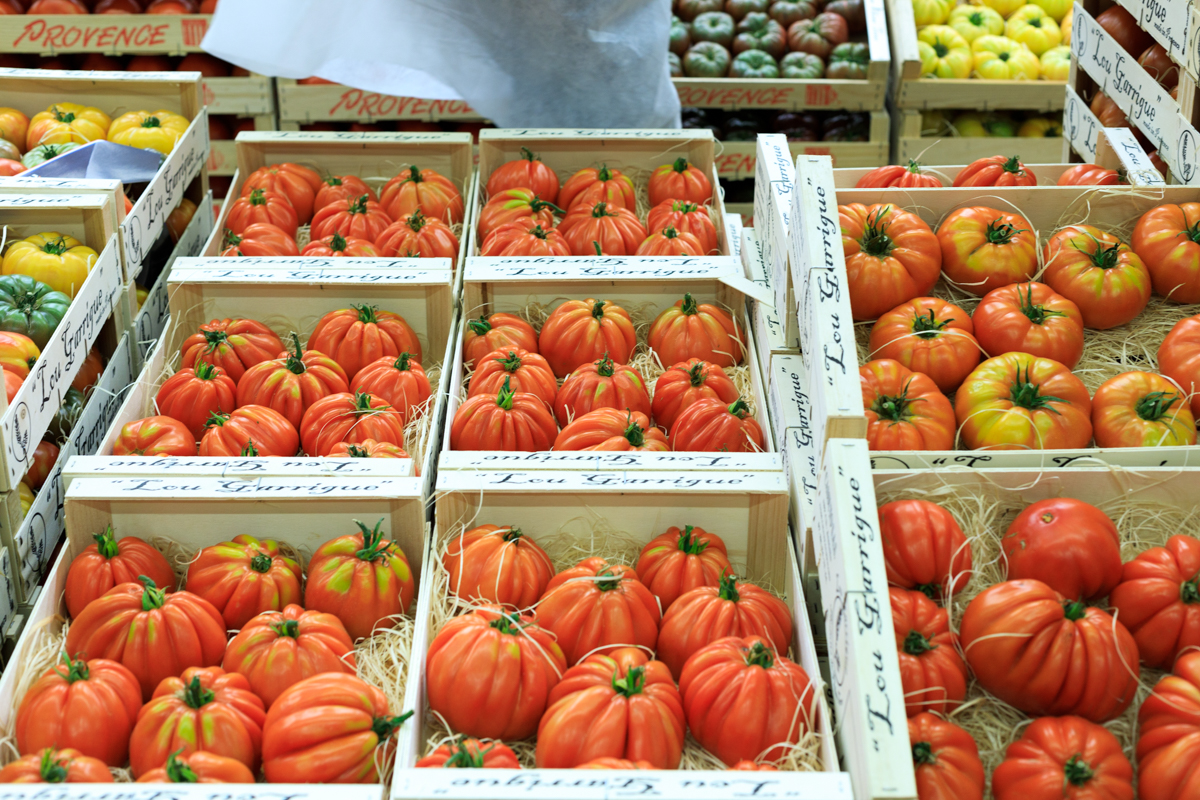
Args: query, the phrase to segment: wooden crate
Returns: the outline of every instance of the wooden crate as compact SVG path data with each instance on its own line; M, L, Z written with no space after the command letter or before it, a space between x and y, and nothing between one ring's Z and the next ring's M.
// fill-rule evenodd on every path
M373 122L383 120L404 120L470 122L484 119L463 100L436 100L392 96L361 90L338 84L300 84L295 79L276 78L280 130L299 130L299 125L320 122Z
M690 292L698 302L715 302L728 309L745 332L750 330L744 298L762 291L742 277L740 264L731 258L691 259L681 267L677 258L599 257L592 259L563 257L556 259L492 259L468 259L464 289L463 320L498 312L519 313L534 302L549 311L569 298L604 298L636 314L656 315ZM744 365L748 367L750 392L746 397L768 441L766 453L649 452L582 452L556 451L534 452L456 451L450 447L451 424L464 396L467 374L463 366L462 348L458 348L450 375L447 421L441 444L439 470L493 471L517 468L542 470L619 468L634 470L681 470L773 472L781 471L781 462L770 441L765 379L760 370L752 336L746 336Z
M920 111L905 110L897 113L897 139L894 162L902 164L915 160L932 165L967 165L976 159L1001 153L1018 154L1025 164L1045 164L1061 162L1064 142L1063 136L1042 138L1022 137L991 137L923 136ZM1059 87L1060 95L1065 90Z
M1149 191L1135 187L1048 187L1007 187L992 205L1003 202L1004 207L1019 210L1038 232L1043 243L1060 226L1085 221L1102 229L1118 228L1126 231L1131 220L1159 204L1195 202L1197 189L1186 187L1163 187ZM875 468L927 469L954 464L970 467L1044 468L1101 463L1132 467L1200 465L1200 446L1135 448L1027 451L916 451L873 452L871 457ZM826 192L840 204L857 203L870 204L888 202L913 211L933 228L950 210L979 203L979 188L906 189L836 189L835 182L812 171L813 182L825 182ZM1144 359L1139 356L1119 367L1108 364L1087 364L1088 344L1098 337L1121 337L1124 327L1106 332L1085 330L1085 360L1076 368L1092 393L1100 382L1120 372L1132 370L1157 371L1157 363L1152 354ZM1200 312L1198 305L1169 305L1153 297L1150 309L1142 313L1159 322L1179 320ZM867 359L865 343L870 326L858 325L858 360ZM958 293L953 301L969 313L978 299ZM936 296L951 297L944 281L932 290ZM817 231L806 222L805 229L812 239ZM810 173L808 166L798 162L798 170ZM840 254L840 237L835 243Z
M201 98L199 73L152 73L88 72L0 69L0 93L6 105L17 109L31 117L54 103L71 102L98 107L112 116L132 110L164 110L183 115L192 123L170 155L166 157L155 178L142 188L120 226L122 255L121 263L125 283L139 276L145 256L164 229L166 214L178 205L191 182L199 175L202 185L201 194L207 192L208 122ZM86 25L91 19L104 24L120 16L101 15L94 17L69 17L73 24ZM184 18L166 16L163 23ZM26 17L5 17L4 19L30 20Z
M800 154L829 155L836 167L876 167L889 163L891 128L887 111L872 111L871 116L869 142L819 142L789 141L788 146L793 159ZM715 160L718 176L724 180L738 180L749 179L755 177L757 143L753 141L743 142L717 142L718 153Z
M62 599L68 570L74 557L92 542L91 535L111 524L118 539L133 534L149 541L164 536L191 551L225 540L249 519L264 532L308 553L330 538L357 531L352 520L383 521L383 531L406 553L418 584L421 580L426 532L421 497L409 493L403 482L306 479L245 481L214 478L191 478L181 482L159 479L81 478L70 483L65 499L67 539L28 615L28 624L0 681L0 731L12 737L17 709L39 649L61 638L67 615ZM337 795L344 800L382 800L382 787L377 784L340 787ZM332 796L313 786L280 784L275 790L297 798L329 800ZM182 785L171 792L187 800L212 800L210 791L198 785ZM393 714L403 711L393 702ZM402 737L412 725L401 729Z
M259 475L278 477L351 476L365 480L380 477L407 481L428 493L431 488L442 417L457 329L451 295L450 271L383 271L353 266L326 273L296 269L264 258L253 265L208 259L178 259L167 279L169 324L92 459L75 459L68 480L89 475L149 476L167 473L183 476L225 476L252 479ZM402 315L415 331L422 346L424 367L431 375L434 393L425 417L429 422L410 444L411 459L256 458L176 458L166 461L112 456L112 447L125 423L156 414L154 399L161 384L177 369L181 343L201 324L213 318L242 317L260 320L285 339L293 331L305 337L324 313L365 302Z
M848 776L839 772L822 692L817 720L823 772L762 772L747 780L727 772L701 771L607 772L585 777L572 769L489 773L484 780L462 780L448 770L410 768L427 751L428 739L437 735L425 699L425 654L437 631L433 629L434 583L441 546L460 531L464 523L471 525L493 522L521 528L524 533L558 553L550 543L565 544L576 540L586 547L593 527L617 533L610 541L624 541L628 545L647 542L671 525L692 524L701 513L707 529L725 538L731 561L750 579L776 588L793 609L793 659L819 680L820 669L786 527L786 499L776 487L677 489L656 488L617 473L599 473L602 485L574 473L525 473L526 483L488 481L487 477L451 472L439 476L436 531L418 609L406 707L415 709L418 724L401 743L393 785L393 796L471 798L562 797L566 788L572 796L598 799L633 790L669 800L692 798L722 798L750 791L777 796L800 796L822 800L851 797ZM550 477L552 486L537 485Z
M6 16L0 18L0 53L23 53L49 55L66 53L143 54L181 55L194 52L203 52L201 45L212 15L107 15L85 16L63 14L44 15Z
M885 0L890 30L893 65L893 101L897 109L950 109L1055 111L1063 108L1066 82L1045 80L1027 81L922 78L916 27L911 2L907 0Z
M237 156L236 139L212 139L210 145L210 149L207 167L209 174L215 176L233 176L237 171ZM277 130L278 124L274 114L253 115L256 132ZM210 106L209 112L213 113Z

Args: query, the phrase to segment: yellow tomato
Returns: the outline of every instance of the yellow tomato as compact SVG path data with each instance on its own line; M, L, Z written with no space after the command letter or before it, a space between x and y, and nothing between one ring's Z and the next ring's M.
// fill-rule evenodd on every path
M29 485L23 481L19 483L18 491L19 495L19 501L22 513L22 518L27 516L35 499L35 493Z
M976 112L966 112L956 116L952 122L952 126L957 136L962 137L988 137L989 133L984 116Z
M945 23L955 5L955 0L912 0L914 20L918 29L928 25L939 25Z
M1042 79L1053 81L1065 81L1069 78L1070 60L1070 48L1064 44L1044 52L1040 58L1040 71Z
M1063 24L1065 20L1070 18L1073 6L1073 0L1030 0L1045 10L1048 15L1061 25Z
M922 76L929 75L945 79L961 79L970 77L972 58L971 47L954 29L943 25L929 25L918 32L918 47L922 65Z
M1070 10L1060 23L1060 31L1062 35L1062 45L1070 45L1071 39L1071 33L1073 21L1073 16Z
M1004 19L993 9L987 6L977 5L959 5L954 8L950 15L947 25L953 28L969 43L983 35L1001 35L1004 31Z
M1021 125L1017 132L1017 136L1031 138L1060 138L1062 134L1061 122L1047 117L1035 117L1027 120Z
M87 107L73 103L58 103L35 115L30 121L26 136L26 150L45 144L65 144L69 143L82 144L92 141L105 139L110 122L109 116L95 107Z
M135 284L135 291L137 307L137 310L140 311L148 297L148 290L139 284Z
M72 237L53 232L43 232L14 243L8 250L0 267L0 274L8 275L19 274L29 276L73 298L81 287L98 258L97 252Z
M189 121L185 117L166 111L160 110L155 112L139 111L127 113L113 121L108 132L108 139L115 143L157 151L165 155L170 153L189 126Z
M1040 56L1044 52L1060 45L1062 38L1058 24L1041 6L1031 4L1023 6L1005 22L1005 36L1026 46L1036 55Z
M920 112L921 114L921 136L941 136L949 133L949 125L950 121L948 112L941 110L924 110Z
M1036 80L1041 72L1038 58L1027 47L1006 37L996 36L979 37L973 44L975 73L981 78L992 80Z

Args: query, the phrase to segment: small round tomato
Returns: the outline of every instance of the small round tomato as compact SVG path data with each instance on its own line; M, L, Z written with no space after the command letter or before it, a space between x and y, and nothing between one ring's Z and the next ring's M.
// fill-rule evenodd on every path
M1198 441L1194 417L1184 395L1173 383L1157 374L1145 372L1126 372L1109 379L1099 387L1093 400L1092 419L1096 444L1100 448L1123 447L1152 447L1194 445Z
M976 160L959 172L953 183L953 187L1037 186L1037 177L1016 156L1008 157L997 155Z
M1058 362L1021 353L1009 353L983 362L964 380L955 397L956 415L964 443L971 449L1078 449L1087 447L1092 438L1091 399L1085 386L1068 368Z
M1037 271L1037 236L1031 224L1021 216L982 206L960 208L950 213L938 228L937 236L942 252L942 269L947 278L960 288L978 296L1011 283L1030 280Z
M951 403L927 376L909 370L898 362L890 359L869 361L859 369L865 414L868 422L867 440L870 450L953 450L957 425Z
M1160 205L1143 214L1134 228L1131 243L1134 251L1144 263L1150 274L1155 292L1174 302L1187 304L1200 302L1200 203L1185 203L1181 205L1169 204Z
M847 272L852 314L855 320L875 319L900 304L929 292L939 277L942 259L935 236L927 224L918 216L889 204L867 206L860 204L839 206L839 217Z
M1032 282L1002 287L991 291L980 301L972 316L976 339L989 357L1011 352L1020 352L1057 361L1073 369L1083 354L1083 319L1076 304L1056 293L1046 284Z
M1073 225L1060 230L1051 237L1044 251L1044 270L1042 281L1078 306L1085 327L1103 330L1127 323L1140 314L1149 301L1151 290L1151 275L1139 255L1113 235L1089 225Z
M953 392L979 363L980 349L974 335L974 327L970 315L958 307L939 298L918 297L896 307L878 319L872 329L868 344L869 358L874 359L894 359L908 369L927 375L943 393Z
M1041 581L1068 599L1092 602L1106 597L1121 580L1122 568L1119 534L1116 525L1103 511L1086 502L1071 498L1055 498L1034 503L1023 510L1010 525L1001 541L1009 580L1028 579Z

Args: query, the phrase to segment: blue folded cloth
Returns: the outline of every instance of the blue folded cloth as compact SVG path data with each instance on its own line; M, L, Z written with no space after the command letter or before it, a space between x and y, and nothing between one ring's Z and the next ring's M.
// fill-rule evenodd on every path
M154 178L164 157L156 151L137 148L105 141L94 141L80 147L72 149L21 174L21 177L68 178L81 179L115 179L127 184L148 182Z

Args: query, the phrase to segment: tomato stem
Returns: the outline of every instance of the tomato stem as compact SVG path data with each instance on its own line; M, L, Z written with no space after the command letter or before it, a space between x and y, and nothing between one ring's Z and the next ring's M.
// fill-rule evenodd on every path
M285 364L286 369L295 374L300 375L305 373L307 368L303 361L303 352L298 335L293 331L290 336L292 341L293 349L288 352L287 358Z
M627 416L628 425L623 434L624 437L633 448L642 448L645 443L644 430L639 426L637 422L632 420L632 416L630 412Z
M524 535L522 531L518 528L510 528L503 534L502 538L505 542L514 543L519 543L519 541Z
M517 635L523 627L521 621L516 617L502 612L494 619L489 622L489 626L498 630L501 634L510 635Z
M497 395L496 403L498 407L506 411L511 410L513 406L515 397L515 393L510 387L510 377L506 375L504 383Z
M76 118L73 112L65 111L60 110L56 105L52 110L57 121L65 123L72 123Z
M214 427L222 427L230 417L230 415L217 412L210 412L210 416L204 425L205 430Z
M1200 575L1196 575L1190 580L1186 581L1181 584L1180 599L1185 604L1193 604L1200 603Z
M1089 236L1095 246L1095 250L1091 252L1073 241L1072 245L1079 251L1087 254L1093 266L1100 269L1107 270L1121 266L1119 259L1122 246L1119 241L1107 246L1101 241L1093 236Z
M699 360L686 371L689 376L690 385L697 388L701 386L705 383L707 376L706 363Z
M212 690L202 687L199 676L197 675L192 677L190 683L186 685L182 692L176 692L177 696L189 707L193 709L198 709L214 701L216 695Z
M347 213L351 215L366 214L368 210L367 205L369 198L365 193L349 203L347 209Z
M598 579L595 583L598 590L602 592L615 590L619 587L624 577L617 567L610 565L597 572L595 577Z
M595 301L592 311L592 316L598 319L604 316L603 308L607 301L601 300Z
M686 201L681 201L677 200L673 202L672 210L686 215L697 211L700 208L697 204Z
M55 673L64 679L69 685L81 680L86 681L89 677L89 669L85 660L82 659L72 660L66 651L62 651L59 655L65 670L61 669L57 666L54 669Z
M749 406L743 398L739 397L728 408L729 413L741 419L745 419L749 415L750 411Z
M58 238L44 242L41 249L45 253L57 256L62 256L69 248L63 236L59 236Z
M937 646L932 641L917 630L910 630L903 643L903 651L908 655L918 656L937 648Z
M892 422L902 422L911 416L907 410L912 401L908 397L908 393L911 382L911 378L899 395L879 395L870 409L880 418Z
M1025 229L1016 229L1013 225L1002 222L1002 218L999 217L988 223L985 234L988 243L998 245L1008 244L1019 234L1029 232Z
M427 223L427 219L422 213L419 207L406 219L406 223L413 232L420 232Z
M281 637L298 638L299 634L299 620L285 620L271 625L271 629Z
M1029 365L1025 365L1025 377L1022 379L1020 367L1018 367L1016 379L1011 388L1010 402L1015 406L1032 410L1046 410L1056 414L1060 413L1049 404L1054 403L1065 403L1064 399L1050 395L1043 395L1039 394L1040 384L1031 383L1029 376Z
M377 306L366 304L352 304L352 308L358 311L359 317L359 321L365 324L377 324L378 320L377 312L378 310Z
M675 172L682 174L686 172L689 166L687 159L683 157L679 157L674 161L672 168Z
M221 346L227 342L228 337L225 331L222 330L218 331L204 331L205 346L204 353L209 354L213 353Z
M481 750L468 745L465 734L461 734L446 745L451 752L450 757L442 764L442 768L484 768L484 757L495 748L495 744Z
M197 361L194 365L193 370L195 377L201 380L213 380L220 376L216 367L209 362L203 361Z
M916 160L910 159L908 164L906 168L907 171L913 174L922 174L922 169L920 164Z
M140 126L144 128L158 128L162 126L158 117L150 116L143 119Z
M332 187L341 186L343 183L339 177L335 176L330 176L323 181L328 186Z
M412 181L410 182L418 183L423 181L420 168L414 164L409 167L409 175L405 182Z
M702 540L694 535L695 526L686 524L678 539L678 550L682 552L686 555L699 555L705 551L708 546L708 542Z
M411 353L406 351L401 353L393 364L393 366L398 372L411 371L411 361L413 357Z
M176 783L198 783L199 779L196 773L187 765L179 760L178 756L182 753L184 748L180 748L169 756L165 769L169 782Z
M602 249L598 241L594 240L593 239L592 244L597 256L603 256L604 254Z
M865 225L863 234L859 241L860 250L867 255L876 258L886 258L892 251L894 244L886 232L891 223L881 224L882 218L891 213L892 209L891 205L884 205L872 216L868 216Z
M1005 172L1019 175L1024 173L1023 165L1020 162L1018 156L1014 155L1005 161L1002 168Z
M601 182L608 182L612 177L605 163L597 172L597 179Z
M936 55L940 58L944 58L950 52L949 48L940 41L940 39L936 39L933 45Z
M266 201L264 190L259 188L252 189L248 199L251 206L261 206L266 204L267 200Z
M66 781L67 777L67 762L65 759L53 760L53 749L48 747L42 753L39 769L40 774L44 782L49 783L61 783Z
M162 607L165 602L165 595L164 591L158 588L153 580L147 576L139 574L138 579L145 587L143 592L142 601L142 607L143 611L148 611L155 610Z
M660 232L662 236L667 239L671 239L678 238L678 231L674 227L669 225Z
M942 591L942 587L938 584L934 583L929 583L927 584L919 584L914 588L933 600L937 600Z
M614 674L611 684L614 691L618 694L628 698L642 693L645 686L645 667L638 666L630 668L624 677L619 678Z
M391 737L394 732L406 721L412 716L414 712L410 710L400 715L392 717L379 717L374 719L372 725L372 729L381 744Z
M375 525L373 529L368 529L360 520L353 520L361 531L363 540L363 548L356 552L356 557L364 561L371 562L381 558L386 560L389 552L393 546L393 543L383 538L382 523L382 517Z
M719 599L737 603L740 599L740 594L737 588L737 580L735 575L729 572L724 572L719 579L719 588L718 595Z
M612 377L614 373L614 363L606 350L600 361L594 362L597 369L597 374L602 377Z
M1032 299L1032 291L1033 283L1028 283L1026 287L1026 293L1022 296L1019 284L1017 290L1021 311L1033 324L1042 325L1050 318L1067 316L1065 313L1047 309L1043 304L1035 304Z
M529 162L540 161L540 158L527 148L521 146L520 151L521 154L520 158Z
M690 293L685 293L681 307L682 313L687 316L698 314L698 304Z
M104 532L92 535L96 542L97 550L100 555L107 559L113 558L119 554L120 550L115 538L115 533L110 523Z
M758 666L764 669L769 669L773 666L775 659L775 654L760 641L756 641L750 648L745 660L746 666Z
M1065 618L1071 621L1077 621L1083 618L1086 613L1086 605L1080 600L1068 600L1063 602L1064 612Z
M529 203L531 213L535 214L548 207L553 211L559 214L565 214L566 212L555 204L543 200L535 196Z
M1139 399L1135 407L1136 414L1143 420L1154 422L1166 416L1172 406L1183 398L1178 394L1158 391L1148 393Z
M359 447L355 444L349 444L347 448L347 453L350 458L369 458L370 454L368 451Z
M480 318L471 320L467 323L468 327L478 336L482 336L489 332L492 328L486 316L482 315Z
M262 574L269 572L273 564L273 560L271 556L261 552L257 552L251 559L251 569L255 572Z
M339 233L341 232L335 230L330 239L329 247L332 252L345 252L347 245L346 239Z
M504 371L511 374L516 372L522 365L522 361L515 350L510 350L506 357L494 359L495 362L499 364Z
M912 745L912 756L914 764L920 765L935 764L937 760L932 748L931 742L917 742Z
M1064 773L1066 782L1074 786L1083 786L1094 777L1094 772L1090 766L1083 760L1082 754L1075 754L1064 766Z
M260 454L252 439L247 439L246 443L241 450L240 455L243 457L258 457Z
M528 230L528 233L533 236L542 240L546 240L548 236L547 232L539 224Z
M592 209L592 218L602 218L608 216L614 217L618 215L614 212L609 212L606 202L602 201L595 204Z

